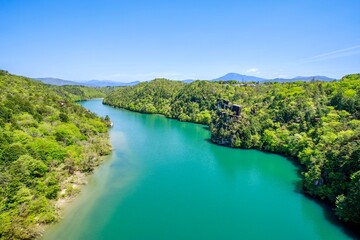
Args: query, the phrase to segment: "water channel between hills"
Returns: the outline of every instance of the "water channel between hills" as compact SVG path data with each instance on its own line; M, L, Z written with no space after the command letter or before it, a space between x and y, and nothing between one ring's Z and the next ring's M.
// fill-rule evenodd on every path
M209 143L210 134L205 126L168 119L162 116L136 113L103 105L101 99L80 102L83 106L101 116L109 115L115 126L109 131L114 151L107 161L98 168L78 197L67 209L61 222L49 228L43 239L74 239L78 240L105 239L306 239L350 239L341 226L333 223L332 213L301 193L299 189L300 178L297 166L284 157L253 150L234 149Z

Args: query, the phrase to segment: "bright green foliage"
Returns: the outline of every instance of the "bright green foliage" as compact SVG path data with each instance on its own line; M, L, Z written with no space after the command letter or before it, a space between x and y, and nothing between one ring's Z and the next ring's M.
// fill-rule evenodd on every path
M141 83L135 86L131 87L123 87L117 88L113 91L108 94L104 101L107 104L129 109L129 110L141 112L146 113L159 113L164 115L169 116L169 113L171 102L179 90L185 83L177 82L171 82L165 79L156 79L148 83ZM109 101L107 100L112 99Z
M339 217L344 220L347 221L351 221L355 223L360 224L360 214L359 216L360 208L360 190L359 192L360 186L360 171L358 171L352 175L351 178L350 186L347 195L342 194L336 197L336 207L337 205L336 211Z
M103 98L109 93L115 89L115 87L93 87L66 85L62 86L46 85L50 88L55 92L67 99L71 101L75 101L86 100L94 98Z
M46 85L27 78L11 75L4 71L0 71L0 87L1 91L0 100L0 239L26 239L33 238L39 234L39 225L55 221L59 218L55 208L55 202L64 181L77 171L91 171L100 163L100 156L110 153L110 147L105 120L98 117L94 114L89 112L73 101L95 96L102 96L100 90L83 87L73 86L58 87Z
M303 166L303 185L306 192L311 195L336 205L336 213L341 219L359 225L360 207L360 185L359 181L360 159L360 74L347 75L339 81L327 82L314 81L310 82L243 84L235 82L219 82L197 81L190 84L164 80L158 80L140 84L136 86L116 89L104 99L104 103L136 111L163 114L168 117L175 118L180 120L208 124L210 128L212 141L217 143L234 147L247 148L252 148L279 153L297 159ZM227 109L217 109L217 99L226 99L242 107L240 117L233 117L234 113ZM161 94L165 89L168 94Z
M217 97L220 97L220 91L226 89L225 85L221 85L217 83L210 83L206 81L197 81L190 84L186 84L182 82L175 81L171 81L164 79L156 79L147 83L141 83L135 86L118 88L109 93L104 99L104 103L110 105L144 113L159 113L171 118L176 118L182 121L190 121L198 123L209 124L211 119L211 114L210 110L215 110Z

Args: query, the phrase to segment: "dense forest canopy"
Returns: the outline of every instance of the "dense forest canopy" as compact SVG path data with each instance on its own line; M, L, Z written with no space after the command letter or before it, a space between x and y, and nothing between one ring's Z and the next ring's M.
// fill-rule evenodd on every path
M108 135L109 118L100 118L74 102L92 98L104 98L105 104L145 113L159 113L171 118L209 125L211 133L211 140L216 143L238 148L253 148L282 154L298 160L303 166L303 187L308 194L333 204L336 214L340 219L360 227L360 74L347 75L339 81L325 82L320 81L283 83L241 83L234 81L196 81L189 84L182 82L159 79L129 87L92 88L81 86L54 86L43 84L28 78L12 75L5 71L0 71L0 239L28 239L38 235L42 225L55 221L60 217L55 205L57 198L73 195L80 190L75 185L77 175L90 172L100 163L102 157L111 151Z
M43 84L28 78L12 75L4 71L0 71L0 196L0 239L27 239L35 237L41 229L42 225L55 221L59 218L55 203L61 195L66 196L72 195L79 190L72 184L77 174L91 171L101 162L101 156L107 155L111 150L108 134L108 122L85 109L72 101L97 97L103 97L106 90L75 86L56 87Z
M46 85L50 88L56 93L62 96L70 101L74 101L87 100L97 98L103 98L108 94L115 89L117 88L115 87L91 87L75 85L64 85L62 86Z
M223 82L196 81L189 84L163 79L158 79L131 87L119 88L109 93L104 100L105 104L145 113L159 113L171 118L210 125L212 142L240 148L252 148L279 153L295 158L303 165L303 186L305 191L312 196L322 199L334 205L337 216L343 221L360 226L360 74L354 74L343 77L340 81L324 82L319 81L283 83L255 83L241 84L235 81ZM232 110L232 104L239 105L241 110L238 117ZM225 108L223 99L230 103Z

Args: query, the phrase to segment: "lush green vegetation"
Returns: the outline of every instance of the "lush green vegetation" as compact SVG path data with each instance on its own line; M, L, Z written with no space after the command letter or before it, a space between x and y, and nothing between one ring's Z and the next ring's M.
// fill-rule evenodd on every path
M0 71L0 196L0 239L27 239L35 237L39 233L42 225L58 220L58 214L55 204L59 197L72 195L79 191L75 184L77 176L91 171L101 162L101 156L108 155L111 149L109 144L107 122L72 101L81 99L101 96L98 90L84 87L57 87L46 85L30 79L9 74L5 71Z
M115 89L117 88L115 87L92 87L73 85L56 86L52 85L48 85L49 89L50 88L56 93L62 96L70 101L74 101L85 100L96 98L103 98L108 94Z
M240 84L236 82L219 82L197 81L190 84L160 79L130 87L110 88L92 88L81 86L52 86L43 84L30 79L9 74L5 70L0 72L0 239L24 239L36 237L42 225L58 220L58 214L55 204L58 197L75 195L79 190L76 185L76 178L83 173L91 172L100 162L100 157L109 153L110 149L107 131L108 118L102 119L79 106L75 101L98 97L105 97L104 103L115 106L145 113L159 113L171 118L210 125L212 142L234 147L252 148L279 153L297 159L303 166L303 185L306 193L332 203L339 219L360 226L360 74L349 75L337 82L311 82L248 84ZM218 108L218 99L225 99L242 107L240 117L235 117L231 109Z
M347 75L339 81L329 82L320 82L316 81L308 82L252 84L239 84L235 82L219 82L197 81L190 84L160 79L130 87L117 89L111 93L104 99L104 103L115 106L145 113L160 113L166 116L184 121L208 124L210 128L212 141L217 143L240 148L254 148L278 153L295 158L304 166L303 175L303 185L306 192L311 195L320 198L333 204L338 217L344 221L356 225L360 225L360 74ZM230 109L217 108L217 99L226 99L233 103L239 104L242 108L240 117L234 117Z
M167 79L155 79L154 81L141 83L135 86L119 88L109 93L104 99L104 103L110 105L144 113L159 113L171 118L179 119L182 121L189 121L198 123L209 124L211 118L210 111L215 109L217 97L220 97L225 88L224 89L220 88L222 85L205 81L198 81L188 84L182 82L166 80Z

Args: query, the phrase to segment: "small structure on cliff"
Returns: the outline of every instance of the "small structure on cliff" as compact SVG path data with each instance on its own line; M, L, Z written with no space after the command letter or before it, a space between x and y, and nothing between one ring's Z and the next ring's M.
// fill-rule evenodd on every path
M234 117L239 118L241 115L241 111L242 107L239 105L235 104L231 104L228 100L223 99L219 99L217 100L217 104L218 110L222 111L220 110L222 109L229 110L234 113L230 115L230 117ZM222 112L223 114L225 113L223 112Z
M64 107L66 103L64 100L60 100L59 103L60 107Z
M217 101L217 105L218 109L227 109L229 104L229 101L224 99L218 99Z
M234 104L231 106L231 110L236 113L234 114L238 117L240 117L241 111L241 106L239 105Z

